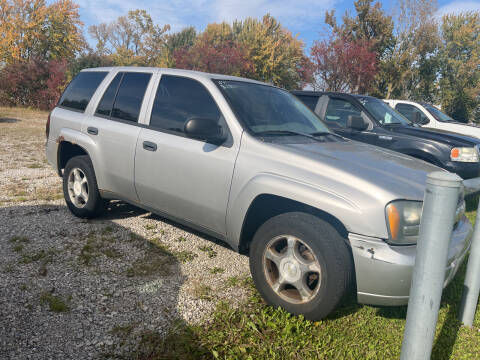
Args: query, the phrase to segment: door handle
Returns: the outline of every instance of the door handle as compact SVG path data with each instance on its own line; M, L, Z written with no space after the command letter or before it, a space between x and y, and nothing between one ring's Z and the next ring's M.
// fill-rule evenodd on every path
M88 127L87 130L88 133L92 135L97 135L98 133L98 129L94 127Z
M157 149L157 145L155 143L148 141L144 141L143 144L143 148L148 151L156 151Z

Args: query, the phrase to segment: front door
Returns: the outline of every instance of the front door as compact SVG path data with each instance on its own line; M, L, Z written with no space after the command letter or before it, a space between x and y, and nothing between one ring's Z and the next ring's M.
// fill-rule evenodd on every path
M359 131L349 128L347 125L348 115L361 117L365 120L370 123L368 118L357 105L351 102L346 99L334 97L330 97L327 106L324 117L324 120L328 126L338 134L351 139L372 144L375 144L376 140L376 135L370 130Z
M149 126L141 130L138 141L135 162L135 181L137 192L142 203L168 215L191 223L221 235L225 234L225 217L232 177L239 144L234 142L230 134L226 143L219 146L186 137L183 130L185 122L192 117L200 117L214 119L222 126L225 132L229 133L228 127L217 105L209 92L202 83L194 79L170 75L162 75L155 96L150 117Z

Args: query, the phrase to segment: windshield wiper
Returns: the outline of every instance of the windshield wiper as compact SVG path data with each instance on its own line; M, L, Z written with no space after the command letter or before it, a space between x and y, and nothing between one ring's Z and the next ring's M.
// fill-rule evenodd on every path
M309 135L316 137L317 136L333 136L344 139L342 138L344 137L333 132L320 131L318 132L310 133Z
M272 136L279 135L293 135L306 137L314 140L318 142L324 142L314 136L315 135L321 133L316 133L310 134L306 133L287 130L270 130L266 131L256 132L255 135L259 136L270 135L274 135ZM324 132L321 132L323 136ZM326 131L325 134L327 134ZM327 133L330 134L332 133Z

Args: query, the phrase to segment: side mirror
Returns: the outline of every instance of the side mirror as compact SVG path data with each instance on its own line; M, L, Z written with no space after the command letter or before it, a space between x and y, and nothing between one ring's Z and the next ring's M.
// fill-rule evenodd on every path
M347 128L349 128L354 129L352 130L362 131L367 129L369 124L360 116L349 115L347 119L347 125L346 123Z
M192 117L185 122L184 128L184 132L187 137L205 141L211 143L218 145L222 144L226 140L226 136L223 131L223 128L215 120L208 118Z

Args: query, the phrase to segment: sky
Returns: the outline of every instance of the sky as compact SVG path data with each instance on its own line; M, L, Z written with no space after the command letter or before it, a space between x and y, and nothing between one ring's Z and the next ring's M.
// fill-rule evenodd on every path
M226 21L230 23L236 19L243 19L250 16L260 18L265 14L269 13L276 18L295 35L305 42L308 49L315 40L321 38L327 29L324 23L324 15L326 10L335 9L338 21L346 11L353 12L354 8L353 4L354 0L299 0L295 1L281 0L162 0L76 0L80 7L81 20L85 23L85 35L90 44L94 45L87 32L88 25L111 21L122 15L126 15L129 10L144 9L151 15L155 23L161 25L170 24L172 31L177 31L187 26L193 26L199 31L203 30L208 23ZM439 9L435 16L440 16L446 13L468 11L480 11L480 0L472 1L438 0ZM387 13L394 11L395 0L391 1L382 1L382 6Z

